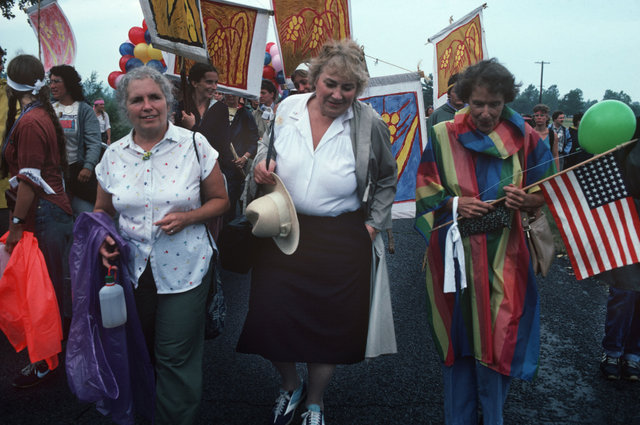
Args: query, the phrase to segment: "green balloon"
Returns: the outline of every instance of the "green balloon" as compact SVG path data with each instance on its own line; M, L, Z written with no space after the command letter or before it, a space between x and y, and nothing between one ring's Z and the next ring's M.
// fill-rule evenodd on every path
M580 146L589 153L596 154L605 152L617 146L622 143L629 141L635 132L636 122L636 118L631 108L623 102L616 100L605 100L595 104L588 109L581 120L578 131L578 135Z

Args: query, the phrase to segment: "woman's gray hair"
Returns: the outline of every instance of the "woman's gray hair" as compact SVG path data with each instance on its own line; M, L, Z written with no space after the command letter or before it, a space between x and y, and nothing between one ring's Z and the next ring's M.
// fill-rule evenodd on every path
M321 73L325 71L330 71L335 73L346 79L355 81L356 85L356 98L362 93L368 84L369 76L366 67L366 63L364 52L354 41L347 39L339 41L332 40L324 44L320 53L316 58L312 59L310 67L309 74L314 91L318 79Z
M121 114L128 120L126 103L128 96L128 92L129 86L132 81L143 80L148 78L154 81L160 88L165 98L167 105L167 120L171 116L174 99L173 92L173 86L165 76L155 69L146 66L142 66L132 70L125 74L117 84L116 97L117 104L119 105Z

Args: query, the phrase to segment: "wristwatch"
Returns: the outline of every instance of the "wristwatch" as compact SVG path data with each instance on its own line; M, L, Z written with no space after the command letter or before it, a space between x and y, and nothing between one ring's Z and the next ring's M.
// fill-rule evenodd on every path
M15 224L24 224L25 222L26 221L16 216L13 216L12 219L12 223Z

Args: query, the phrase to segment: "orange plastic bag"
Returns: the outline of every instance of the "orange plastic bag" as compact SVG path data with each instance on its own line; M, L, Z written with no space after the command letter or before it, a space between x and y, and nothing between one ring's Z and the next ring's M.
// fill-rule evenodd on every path
M39 248L38 243L32 232L24 232L22 238L15 247L0 280L0 329L6 335L16 352L28 347L30 361L34 363L45 359L50 369L55 369L59 363L57 354L61 352L62 328L58 305L53 286L48 273L44 258ZM8 233L0 238L0 242L5 243Z

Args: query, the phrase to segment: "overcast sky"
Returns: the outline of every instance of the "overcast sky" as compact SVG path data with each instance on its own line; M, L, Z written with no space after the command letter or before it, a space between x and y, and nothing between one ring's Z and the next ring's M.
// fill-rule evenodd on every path
M626 92L636 101L640 101L640 42L640 0L566 0L559 2L552 0L521 1L517 0L488 0L484 15L485 33L489 55L499 59L525 87L529 84L540 85L540 66L536 61L551 62L544 67L544 87L555 83L562 95L575 88L583 89L585 99L601 99L606 89ZM410 70L416 70L418 66L427 74L433 72L433 44L425 45L426 40L448 25L450 15L455 21L483 3L475 0L402 0L398 1L352 0L351 10L354 40L365 47L366 54ZM126 40L130 27L142 25L142 14L138 0L58 0L74 31L78 46L76 67L83 78L95 70L104 81L111 71L118 70L119 45ZM9 21L0 17L0 44L12 58L20 51L37 55L37 39L21 10L13 9L17 17ZM400 69L367 59L372 77L406 72ZM237 0L238 3L253 4L269 8L270 0ZM272 29L268 39L274 40Z

